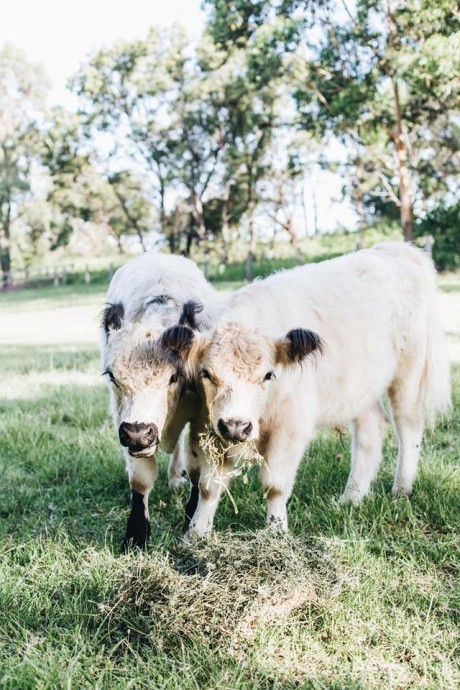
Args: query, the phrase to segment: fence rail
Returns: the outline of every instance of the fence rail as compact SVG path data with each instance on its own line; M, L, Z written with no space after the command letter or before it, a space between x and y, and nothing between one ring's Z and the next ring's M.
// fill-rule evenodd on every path
M116 268L111 260L106 267L94 267L90 268L89 264L77 267L74 263L70 262L60 266L45 266L17 269L3 275L0 290L53 286L57 288L67 284L84 284L88 285L94 282L108 284L113 276ZM424 238L424 250L431 258L433 246L433 239L430 235ZM206 278L209 278L210 268L209 255L205 254L203 264L200 265ZM228 279L240 280L240 277ZM288 266L278 266L277 269ZM358 245L355 250L360 250Z
M2 286L3 290L52 286L57 287L69 284L79 284L83 283L88 285L96 279L99 282L105 278L109 282L114 275L115 269L113 262L110 262L106 268L91 268L88 264L83 267L76 267L74 263L66 264L62 266L45 266L16 269L7 273L3 278Z

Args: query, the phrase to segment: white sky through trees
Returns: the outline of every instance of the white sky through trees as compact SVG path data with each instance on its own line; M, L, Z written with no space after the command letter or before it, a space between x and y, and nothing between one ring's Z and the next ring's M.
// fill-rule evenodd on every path
M76 97L67 90L66 83L76 72L89 53L104 46L109 46L118 40L143 39L151 26L167 26L176 22L184 26L191 38L197 38L204 27L205 16L200 7L202 0L0 0L0 46L9 43L23 50L30 61L42 63L49 77L51 88L48 101L50 105L60 105L74 109L78 106ZM319 228L323 231L333 231L338 225L355 230L356 222L348 202L339 202L343 180L337 175L317 170L306 183L305 194L308 213L308 228L312 232L312 219L313 193L317 196ZM299 235L303 235L303 218L299 217Z

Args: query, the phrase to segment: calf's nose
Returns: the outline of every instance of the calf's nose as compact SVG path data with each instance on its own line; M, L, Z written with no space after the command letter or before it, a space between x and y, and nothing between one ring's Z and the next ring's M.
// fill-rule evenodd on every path
M119 429L119 438L121 445L128 448L132 452L139 452L148 448L158 441L158 430L155 424L121 422Z
M233 419L219 419L218 424L218 430L222 437L228 440L246 441L252 430L253 426L250 421Z

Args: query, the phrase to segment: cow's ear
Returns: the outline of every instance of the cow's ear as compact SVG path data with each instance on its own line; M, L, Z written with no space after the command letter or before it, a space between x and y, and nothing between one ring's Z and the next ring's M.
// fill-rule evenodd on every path
M321 354L323 350L323 344L320 336L312 331L304 329L293 329L287 333L285 337L276 342L276 362L286 366L303 361L309 355L313 353L317 354Z
M199 330L199 325L197 320L197 316L203 311L204 305L200 303L193 301L187 301L183 306L182 312L179 319L179 325L184 325L188 326L193 330Z
M102 315L101 324L108 338L109 330L117 330L121 328L124 315L124 308L123 303L119 302L118 303L108 304L104 309Z
M176 325L165 330L161 336L159 342L161 347L171 350L185 360L188 358L195 336L193 331L188 326L182 325Z
M206 347L206 340L204 336L198 333L193 332L190 328L182 325L176 325L164 331L159 340L160 346L170 352L174 357L179 358L186 371L188 377L193 378L200 363Z

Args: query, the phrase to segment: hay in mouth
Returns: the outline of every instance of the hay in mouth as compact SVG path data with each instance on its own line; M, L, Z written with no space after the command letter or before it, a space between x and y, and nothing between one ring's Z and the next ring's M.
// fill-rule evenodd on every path
M247 484L248 480L248 472L252 466L257 465L260 467L264 465L265 461L262 455L258 452L255 440L241 441L225 441L216 433L211 425L208 425L205 432L199 435L199 444L201 449L205 455L212 471L208 475L208 480L220 481L220 470L223 464L231 463L232 469L225 475L230 479L243 475L243 483ZM239 512L235 501L225 482L224 487L231 501L236 514Z

